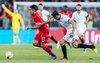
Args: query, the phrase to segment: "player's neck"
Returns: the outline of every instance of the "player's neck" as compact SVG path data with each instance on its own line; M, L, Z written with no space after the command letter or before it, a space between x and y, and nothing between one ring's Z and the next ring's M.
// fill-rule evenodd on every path
M39 11L42 12L44 10L42 9Z
M80 13L78 14L80 14L81 10L76 12Z

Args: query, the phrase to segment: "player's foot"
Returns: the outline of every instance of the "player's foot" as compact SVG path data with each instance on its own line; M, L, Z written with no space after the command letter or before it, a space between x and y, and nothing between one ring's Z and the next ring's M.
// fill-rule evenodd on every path
M86 53L87 51L87 49L85 48L83 53Z
M96 53L97 53L97 49L95 48L93 49L92 50Z
M57 49L59 49L60 45L60 44L59 40L57 44Z
M63 58L57 60L67 60L67 59L63 57Z
M50 59L48 60L55 60L57 58L56 55L54 56Z
M70 48L73 48L73 45L70 45Z

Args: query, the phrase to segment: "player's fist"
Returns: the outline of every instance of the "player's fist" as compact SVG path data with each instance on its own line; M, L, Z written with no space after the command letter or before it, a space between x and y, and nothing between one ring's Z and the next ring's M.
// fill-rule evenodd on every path
M6 7L4 4L0 5L3 6L1 7L5 9Z
M27 29L28 30L32 28L28 26Z
M71 33L69 34L71 38L73 37L74 33Z

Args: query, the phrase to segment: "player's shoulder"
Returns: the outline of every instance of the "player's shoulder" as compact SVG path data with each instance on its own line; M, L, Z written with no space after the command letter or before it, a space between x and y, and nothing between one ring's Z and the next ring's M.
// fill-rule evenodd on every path
M43 12L47 12L45 13L50 12L44 9Z
M82 10L81 12L84 13L88 13L86 11Z
M61 15L61 19L69 18L70 17L63 14L59 14Z

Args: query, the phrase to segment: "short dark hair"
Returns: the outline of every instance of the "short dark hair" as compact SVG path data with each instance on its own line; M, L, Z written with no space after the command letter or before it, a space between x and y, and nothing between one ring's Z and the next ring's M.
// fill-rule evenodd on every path
M57 15L59 15L58 11L56 9L51 15L54 17Z
M68 6L66 5L64 5L63 8L68 8Z
M38 9L37 5L34 4L30 6L30 8L35 10L36 12Z
M39 5L43 6L42 2L41 4L40 2Z
M77 4L76 6L81 6L79 7L83 6L81 4Z

